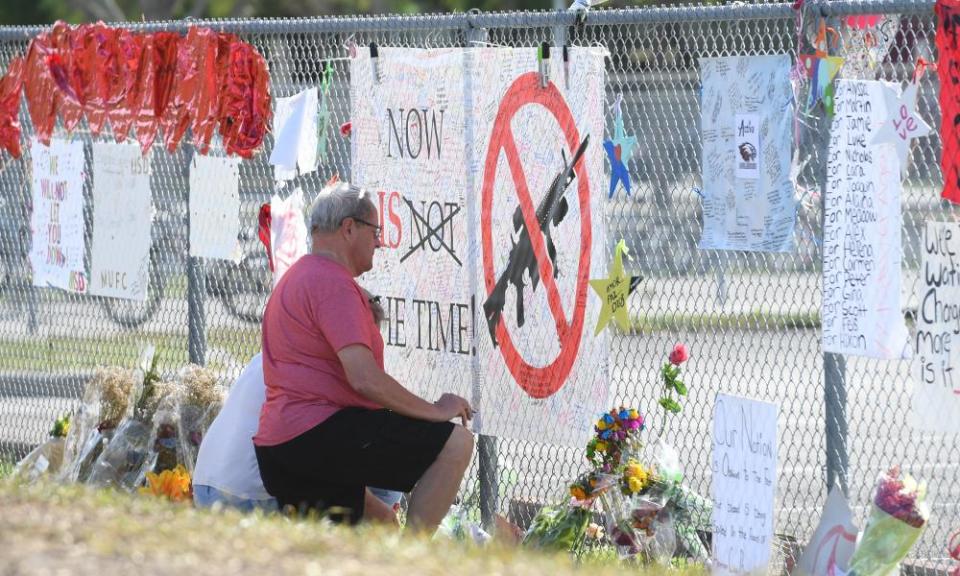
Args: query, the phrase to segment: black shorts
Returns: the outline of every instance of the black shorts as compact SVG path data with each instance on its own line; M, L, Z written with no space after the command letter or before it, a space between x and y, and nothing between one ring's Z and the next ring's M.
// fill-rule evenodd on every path
M454 427L452 422L431 422L403 416L388 410L373 410L352 407L342 409L317 426L287 442L272 446L255 446L261 476L267 492L276 498L281 507L292 506L303 512L308 510L329 511L332 520L358 522L363 516L365 490L367 486L410 492L442 450Z

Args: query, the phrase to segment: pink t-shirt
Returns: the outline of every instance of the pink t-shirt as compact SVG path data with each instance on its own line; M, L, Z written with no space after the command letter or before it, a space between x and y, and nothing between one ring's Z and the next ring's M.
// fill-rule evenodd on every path
M305 255L290 267L272 293L264 314L262 328L263 368L266 387L266 400L261 409L258 431L253 440L256 445L271 446L288 441L316 426L344 407L361 407L379 409L379 405L355 391L349 383L336 352L349 345L362 344L371 350L379 368L383 368L383 341L364 293L345 267L334 261L317 255Z

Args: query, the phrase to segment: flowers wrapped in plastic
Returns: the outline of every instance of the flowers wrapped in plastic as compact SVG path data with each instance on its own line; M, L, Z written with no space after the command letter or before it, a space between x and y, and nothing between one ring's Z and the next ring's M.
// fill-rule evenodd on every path
M87 482L99 486L110 486L132 492L135 488L143 483L144 476L151 465L149 441L152 429L152 420L160 401L161 394L169 393L170 387L161 382L157 369L157 358L151 346L141 359L141 365L144 369L143 381L131 417L124 419L115 432L111 441L96 460Z
M924 483L919 484L909 475L902 475L898 467L894 467L879 477L876 491L867 522L850 562L849 574L859 576L883 576L897 572L898 566L918 539L929 517L929 509L926 499L926 487Z
M179 404L179 414L177 434L179 455L178 460L192 473L203 436L221 409L224 401L225 391L214 372L206 368L195 365L187 365L180 373L181 386Z
M64 451L65 439L70 427L70 414L57 419L50 433L50 438L27 454L15 467L12 476L17 480L31 483L44 475L56 475L62 466Z
M587 527L590 522L592 501L581 501L574 497L569 497L554 505L548 505L541 508L524 535L522 545L545 550L572 552L581 544Z
M86 386L81 405L74 418L65 442L63 465L59 476L60 480L70 482L84 482L88 477L95 461L111 438L118 424L132 412L134 398L138 395L138 386L143 380L142 375L139 371L115 367L99 368Z

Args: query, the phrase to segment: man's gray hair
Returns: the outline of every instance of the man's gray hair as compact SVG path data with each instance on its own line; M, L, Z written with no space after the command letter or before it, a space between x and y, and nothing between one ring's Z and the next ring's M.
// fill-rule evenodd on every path
M309 216L308 220L310 232L330 233L337 230L345 218L353 217L367 218L376 212L376 207L369 192L346 182L338 182L325 186L319 193L310 205L308 212Z

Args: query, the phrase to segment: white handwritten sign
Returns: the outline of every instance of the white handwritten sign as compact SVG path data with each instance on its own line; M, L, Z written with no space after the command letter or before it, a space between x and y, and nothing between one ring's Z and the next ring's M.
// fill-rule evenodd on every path
M827 190L825 198L823 265L823 349L828 352L884 358L901 358L910 356L909 336L902 316L900 302L901 255L900 170L896 152L890 144L871 144L873 134L885 116L883 91L887 88L879 81L839 80L837 84L835 112L829 149Z
M960 366L960 283L958 255L960 251L960 222L927 222L924 233L915 340L914 385L912 404L912 424L915 428L928 431L960 433L960 373L954 375L955 367Z
M90 292L96 295L145 301L149 277L149 257L151 237L150 155L143 156L137 144L93 143L93 227Z
M190 221L190 256L239 261L241 255L238 241L239 231L239 159L195 155L190 169L190 194L189 199Z
M769 403L721 394L717 394L715 403L713 437L713 549L718 571L722 573L742 573L765 569L769 561L773 534L773 512L777 473L777 406Z
M85 160L82 142L53 139L48 148L34 139L31 144L33 199L33 210L31 216L32 244L30 254L34 285L42 287L53 287L84 294L87 290L87 279L84 266L83 175Z
M714 249L783 252L792 249L796 207L790 174L793 125L792 91L789 79L791 64L788 55L705 58L700 60L703 94L701 100L703 209L704 225L700 249Z

